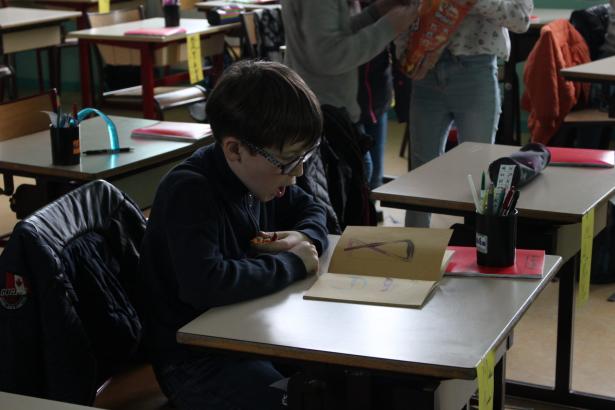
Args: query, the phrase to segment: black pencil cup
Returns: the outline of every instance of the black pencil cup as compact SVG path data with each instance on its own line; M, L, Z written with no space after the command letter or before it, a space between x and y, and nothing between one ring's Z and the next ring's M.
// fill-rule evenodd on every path
M75 127L59 128L50 126L52 161L53 165L75 165L80 163L80 152L79 127Z
M503 267L512 266L515 262L517 227L517 209L506 216L493 215L476 214L476 238L477 264L482 266L499 267Z
M165 22L165 27L178 27L180 24L180 9L179 5L163 5L163 11Z

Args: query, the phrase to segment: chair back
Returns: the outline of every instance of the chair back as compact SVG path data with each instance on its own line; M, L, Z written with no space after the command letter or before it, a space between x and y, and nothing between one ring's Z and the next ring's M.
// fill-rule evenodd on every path
M53 111L52 99L53 97L51 93L46 93L35 96L24 98L0 104L0 124L4 124L8 126L0 127L0 141L6 140L45 130L49 128L50 121L47 115L41 111Z
M242 30L243 28L244 40L243 50L245 57L254 58L258 57L258 43L257 16L256 12L252 11L245 11L241 13Z
M141 20L144 19L144 9L142 5L137 6L139 7L114 10L108 13L87 12L88 25L92 28L102 27L117 24ZM115 46L99 44L95 44L103 64L124 65L131 65L140 66L140 56L138 50Z
M83 185L35 212L17 224L4 251L0 256L0 281L13 297L2 299L7 308L0 316L0 350L10 353L13 359L5 361L0 369L0 390L50 399L89 405L93 403L97 387L121 366L135 359L141 336L141 325L135 306L139 246L145 230L145 218L134 202L119 190L107 182L100 180Z

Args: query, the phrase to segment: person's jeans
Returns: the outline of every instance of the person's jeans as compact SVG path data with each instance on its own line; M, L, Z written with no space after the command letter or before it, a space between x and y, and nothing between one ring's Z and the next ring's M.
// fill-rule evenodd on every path
M284 409L285 391L269 386L284 378L269 361L249 359L240 359L229 357L204 355L202 358L176 365L154 366L156 376L162 390L174 407L179 410L221 410L254 409L259 410Z
M374 144L370 150L370 154L373 167L369 183L370 189L374 189L383 184L382 183L384 172L384 151L387 139L388 125L388 115L386 111L378 117L376 123L367 122L363 122L365 132L374 138Z
M496 57L492 55L454 56L445 51L435 67L421 80L413 81L410 108L410 158L412 170L443 154L449 131L453 122L457 125L459 142L475 142L490 143L494 142L501 110L499 87L497 77L497 64ZM430 214L424 212L408 211L406 215L406 226L428 227L430 222Z

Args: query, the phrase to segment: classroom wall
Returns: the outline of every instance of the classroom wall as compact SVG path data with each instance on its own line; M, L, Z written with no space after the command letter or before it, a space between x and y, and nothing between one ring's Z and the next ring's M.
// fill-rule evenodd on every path
M79 90L79 69L78 52L76 47L67 47L62 50L62 62L61 66L62 72L62 84L65 90L71 91L75 91ZM36 68L35 52L24 52L18 54L16 58L17 74L18 85L22 88L30 89L34 89L38 87ZM607 1L583 0L535 0L535 7L546 8L566 8L579 9L586 8L593 5L604 3ZM161 1L155 0L144 0L147 17L157 16L161 16L160 7ZM203 14L195 10L192 12L182 12L182 16L188 17L203 17ZM48 79L46 54L43 60L45 76ZM74 23L67 23L67 30L70 31L76 29ZM522 72L523 68L520 64L518 68L522 79ZM127 7L125 3L120 3L119 7ZM118 7L115 3L112 8Z

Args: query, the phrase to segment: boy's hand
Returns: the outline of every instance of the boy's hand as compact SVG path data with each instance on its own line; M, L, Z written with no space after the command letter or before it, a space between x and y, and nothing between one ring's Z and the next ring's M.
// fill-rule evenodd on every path
M309 242L303 241L298 244L289 250L292 254L293 253L298 256L303 262L307 271L308 275L316 273L318 271L319 261L317 251L315 246Z
M302 242L307 242L311 244L310 239L302 233L295 231L280 231L272 233L266 232L259 232L258 236L251 240L252 247L260 252L273 253L277 252L288 251Z

